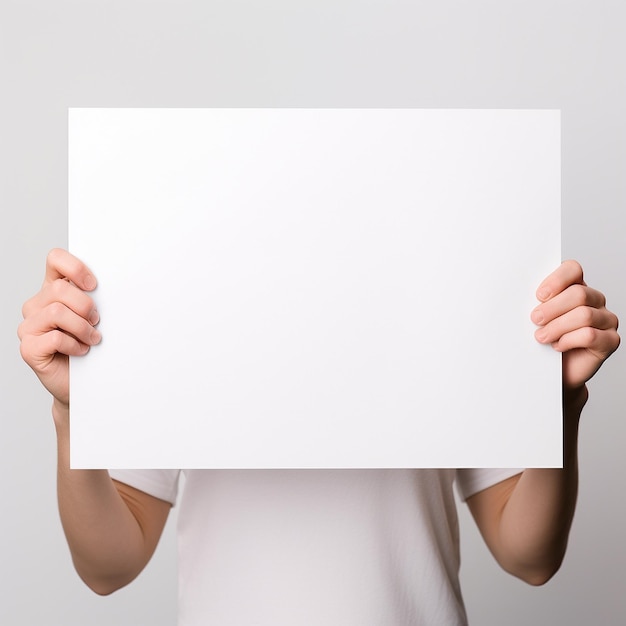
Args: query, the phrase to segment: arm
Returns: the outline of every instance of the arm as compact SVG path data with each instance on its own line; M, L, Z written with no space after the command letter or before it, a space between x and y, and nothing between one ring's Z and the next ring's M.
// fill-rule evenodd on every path
M557 572L563 559L576 504L578 482L577 441L579 417L588 397L586 383L620 344L617 317L606 309L605 295L585 285L581 266L574 261L566 261L539 286L536 294L541 303L532 311L531 318L539 327L535 334L537 340L563 353L563 399L564 465L562 469L529 469L470 497L467 502L482 535L495 558L504 569L531 584L543 584Z
M69 470L69 356L83 356L100 341L100 334L95 327L99 320L92 298L86 293L96 287L95 278L84 264L67 252L56 249L48 255L45 279L41 291L23 305L24 320L18 330L21 354L53 396L53 417L56 429L58 446L58 500L61 519L76 570L84 581L98 594L110 593L134 579L147 563L156 547L170 509L170 504L128 486L111 480L106 470Z

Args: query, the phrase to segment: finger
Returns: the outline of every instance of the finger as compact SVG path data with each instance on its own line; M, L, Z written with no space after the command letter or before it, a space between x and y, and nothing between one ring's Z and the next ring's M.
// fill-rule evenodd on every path
M617 317L605 308L600 309L584 306L580 306L558 317L536 331L535 336L540 343L551 344L558 341L563 335L585 327L590 327L602 330L616 329L617 325Z
M574 260L566 260L558 268L542 281L537 290L536 295L538 300L544 302L562 292L572 285L576 284L585 285L583 278L583 270L580 264Z
M84 344L95 345L101 341L101 333L86 320L60 302L53 302L37 313L24 321L20 326L20 333L22 337L28 334L33 335L40 335L57 329L73 336Z
M95 289L97 283L95 277L85 264L76 257L67 251L60 248L56 248L51 250L48 254L46 262L46 270L44 284L53 282L59 279L68 279L81 289L88 291Z
M69 356L81 356L87 353L91 347L80 342L75 338L59 330L55 330L41 335L29 335L25 336L20 345L20 351L23 359L31 368L37 372L43 372L52 361L57 353Z
M615 329L603 330L590 327L584 327L565 334L556 342L552 344L552 347L559 352L564 352L577 349L584 348L595 354L599 360L604 360L616 350L620 342L620 337Z
M25 303L22 310L23 315L25 319L35 314L54 302L60 302L80 316L94 324L98 321L99 317L93 300L90 296L74 285L64 280L58 279L42 287L41 291Z
M587 307L601 308L605 306L606 302L604 294L594 289L582 284L574 284L569 287L538 306L532 311L531 316L532 321L538 325L545 325L560 316L580 306Z

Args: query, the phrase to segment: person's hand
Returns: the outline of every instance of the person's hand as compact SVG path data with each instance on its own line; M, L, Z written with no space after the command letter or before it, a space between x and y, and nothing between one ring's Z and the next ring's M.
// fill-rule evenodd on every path
M53 248L48 255L44 282L40 291L23 305L22 311L24 319L18 329L21 355L55 399L65 407L69 405L69 355L78 356L86 354L91 346L100 342L100 333L95 327L99 319L93 300L85 291L92 291L96 286L96 280L85 264L65 250Z
M541 303L531 312L531 320L539 326L534 335L540 343L550 345L559 352L563 353L563 384L565 392L574 391L585 386L586 382L594 375L604 362L619 346L620 338L617 332L618 324L618 317L606 308L606 299L602 293L586 285L583 279L583 270L579 263L572 260L567 260L541 283L536 293L538 299Z

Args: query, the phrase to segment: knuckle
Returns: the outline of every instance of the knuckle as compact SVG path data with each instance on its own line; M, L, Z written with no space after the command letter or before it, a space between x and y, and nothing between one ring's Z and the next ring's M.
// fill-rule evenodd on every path
M575 301L578 306L584 306L588 304L588 295L587 290L583 285L576 284L571 287Z
M63 342L63 333L58 330L54 330L49 333L50 346L54 352L59 352L62 346Z
M577 280L583 280L583 269L581 265L576 259L571 259L564 261L565 266L566 264L575 276Z
M594 320L594 308L587 306L583 306L585 307L581 307L581 311L582 321L583 325L588 326L592 325Z
M583 342L586 347L590 346L594 344L598 336L598 330L592 327L586 327L583 329Z
M61 317L64 311L65 307L60 301L56 301L49 304L47 308L49 317L50 317L56 320Z
M47 261L47 266L56 270L60 273L72 279L78 276L83 268L83 264L66 250L59 248L54 248L48 252Z
M26 335L21 342L19 347L20 351L20 355L27 365L33 369L35 369L36 365L35 356L36 352L34 348L32 338L30 335Z
M30 352L28 348L27 342L24 338L20 344L19 348L20 350L20 354L23 360L27 363L29 363L30 357Z
M48 252L46 261L49 266L54 267L58 264L64 252L61 248L53 248Z
M50 286L51 296L56 300L60 300L66 292L66 288L67 282L62 279L57 279L52 282Z
M22 306L21 312L24 319L28 317L32 308L32 298L27 300L26 300Z

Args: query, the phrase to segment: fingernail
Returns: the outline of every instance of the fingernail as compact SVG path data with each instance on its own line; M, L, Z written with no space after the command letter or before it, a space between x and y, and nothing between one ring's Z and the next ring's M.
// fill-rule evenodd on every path
M538 341L543 343L544 342L545 342L547 336L547 332L542 329L535 332L535 336Z
M542 300L546 300L550 295L550 290L544 287L545 288L542 288L538 289L537 294L538 299Z
M93 345L98 344L101 340L102 336L100 332L96 329L91 330L90 338L91 342Z
M86 289L90 290L95 288L96 286L96 281L94 277L90 275L87 275L84 280L84 285Z
M98 323L100 318L98 313L96 309L94 309L90 314L88 320L92 326Z
M544 315L542 311L540 310L534 310L531 314L531 318L534 323L536 324L540 324L542 323L544 319Z

